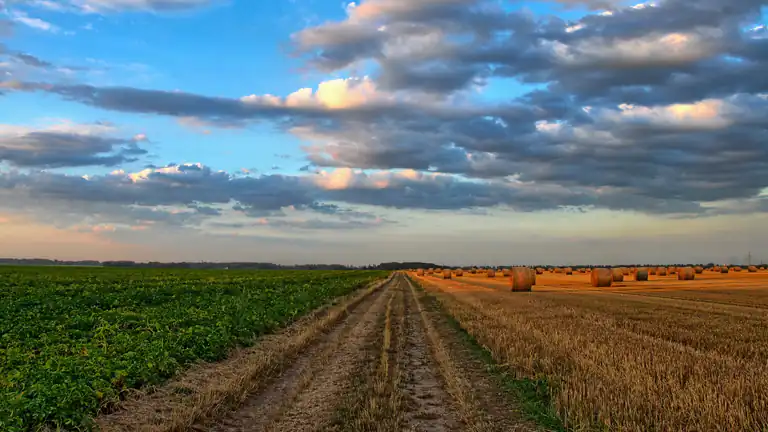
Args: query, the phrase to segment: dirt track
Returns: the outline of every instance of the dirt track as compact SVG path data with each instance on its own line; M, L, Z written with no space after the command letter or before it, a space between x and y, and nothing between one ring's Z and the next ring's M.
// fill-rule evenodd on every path
M490 421L470 395L471 388L461 365L453 358L465 357L466 353L449 354L442 335L435 330L435 321L419 299L419 294L402 275L398 276L360 303L346 320L323 336L264 391L249 397L243 406L211 424L199 424L193 429L220 432L247 431L312 431L331 430L432 431L493 430ZM510 408L510 416L516 412Z
M483 431L535 430L495 386L495 382L485 373L483 364L470 355L456 330L448 324L443 314L437 310L435 301L413 286L403 274L396 274L389 282L361 294L347 305L340 305L339 319L315 332L311 340L300 344L295 341L298 334L312 334L309 330L290 330L268 342L275 345L269 349L256 347L243 356L257 356L250 360L240 362L257 371L244 375L257 382L236 384L247 391L224 398L219 402L208 400L204 410L185 407L192 398L177 398L176 407L164 411L177 413L160 416L150 407L162 402L150 400L100 422L105 431L129 430L156 431L185 430L221 432L254 431ZM283 357L263 373L252 365L260 362L259 355L279 352L280 346L297 346L295 352L285 348ZM210 365L209 370L196 371L197 376L211 377L218 365ZM126 423L121 419L142 417L144 413L152 414L142 421ZM185 422L182 413L192 413L197 420ZM304 323L311 330L314 324Z

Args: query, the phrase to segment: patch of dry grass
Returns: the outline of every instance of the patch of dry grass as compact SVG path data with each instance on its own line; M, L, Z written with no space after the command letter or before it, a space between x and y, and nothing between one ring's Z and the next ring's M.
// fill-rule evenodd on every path
M706 302L645 297L592 290L551 292L513 293L480 288L459 290L454 282L444 291L441 282L425 280L442 304L472 336L491 351L496 361L506 365L521 377L544 378L550 383L555 407L566 425L578 429L599 427L619 431L702 431L706 430L759 431L768 428L768 374L765 366L768 361L768 315L765 310Z

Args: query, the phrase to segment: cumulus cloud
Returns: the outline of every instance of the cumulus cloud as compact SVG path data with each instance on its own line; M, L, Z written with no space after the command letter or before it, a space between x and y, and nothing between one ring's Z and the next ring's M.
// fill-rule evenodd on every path
M193 206L228 206L246 218L281 218L287 207L361 222L372 219L330 205L372 205L391 208L449 210L502 206L521 211L553 210L568 207L625 210L687 217L766 210L759 195L768 185L768 41L760 25L762 0L667 1L625 7L616 2L583 2L592 7L609 9L569 21L554 16L538 17L527 11L507 11L492 0L367 0L348 8L346 19L308 28L293 36L297 52L322 71L340 72L361 64L372 66L369 76L331 79L286 95L254 94L233 99L180 92L28 81L0 81L2 91L44 92L74 102L113 111L171 116L192 127L242 127L265 120L303 140L308 163L298 175L237 176L201 165L174 165L92 178L52 178L29 173L9 175L5 181L55 198L107 202L119 206L180 206L201 217L215 217ZM523 95L506 101L484 102L485 94L512 82L523 85ZM69 195L69 189L88 192L90 198ZM73 183L65 192L59 186Z

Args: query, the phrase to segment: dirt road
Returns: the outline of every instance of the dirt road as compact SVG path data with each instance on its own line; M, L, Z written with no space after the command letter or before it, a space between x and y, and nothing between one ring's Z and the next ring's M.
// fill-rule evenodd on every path
M500 392L491 377L486 375L483 364L469 353L458 332L436 308L436 304L402 274L396 274L389 281L337 306L337 318L319 326L310 322L303 324L305 329L290 330L265 342L270 348L254 348L226 370L237 370L248 366L251 370L224 381L237 384L242 393L221 390L205 397L180 397L172 391L162 391L113 415L100 419L100 425L104 431L142 430L151 431L189 430L218 432L257 431L489 431L534 430ZM209 370L194 371L198 380L211 381L220 365L211 365ZM258 366L265 352L275 357L271 367ZM210 384L196 386L195 394L204 394ZM175 399L173 408L157 408L169 399ZM297 335L304 335L301 343L296 342ZM246 386L244 379L255 381Z
M196 424L193 430L219 432L250 431L414 431L511 430L531 427L516 420L517 414L513 408L498 406L503 402L483 400L494 394L490 380L480 374L482 366L468 361L468 353L457 351L458 341L449 341L452 330L424 305L420 294L403 275L396 275L393 279L359 303L345 320L323 335L263 391L250 395L241 407L214 421ZM485 394L480 398L473 394L473 385Z

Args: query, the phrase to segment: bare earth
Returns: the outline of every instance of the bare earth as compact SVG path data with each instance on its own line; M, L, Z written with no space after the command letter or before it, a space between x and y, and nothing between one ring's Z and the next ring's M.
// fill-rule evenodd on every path
M121 411L97 419L104 431L175 431L186 430L219 432L254 431L486 431L537 430L535 426L523 420L518 408L505 397L485 372L483 364L470 355L457 332L437 309L437 303L412 285L403 274L396 274L390 281L349 298L325 312L317 314L265 342L263 348L256 347L240 354L235 365L212 364L190 372L196 377L193 383L183 377L168 386L176 389L181 382L193 394L178 396L178 392L165 389L126 404ZM211 392L210 377L227 376L228 385ZM262 366L264 355L273 358L270 367ZM238 373L248 366L248 373Z

